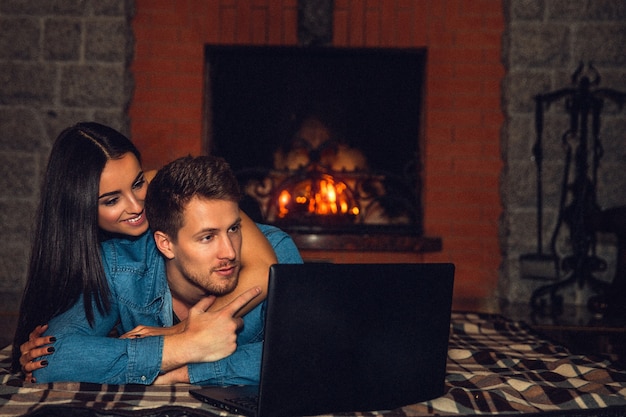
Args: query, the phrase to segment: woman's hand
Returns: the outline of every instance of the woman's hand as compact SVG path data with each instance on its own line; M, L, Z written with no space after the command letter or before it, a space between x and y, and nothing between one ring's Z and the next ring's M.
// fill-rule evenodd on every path
M34 383L36 381L32 373L35 370L43 368L48 364L47 359L37 361L33 360L42 356L46 356L54 352L54 347L49 345L57 339L53 336L42 336L47 329L49 325L39 325L29 334L29 340L20 346L20 350L21 354L20 359L22 370L25 376L25 380Z
M176 334L180 333L184 331L186 325L186 321L184 320L179 323L173 326L169 327L157 327L147 326L141 325L136 327L130 331L120 336L121 339L130 338L140 338L150 336L163 336Z
M188 370L187 366L183 366L158 376L153 383L153 385L170 385L178 383L189 383L189 379Z

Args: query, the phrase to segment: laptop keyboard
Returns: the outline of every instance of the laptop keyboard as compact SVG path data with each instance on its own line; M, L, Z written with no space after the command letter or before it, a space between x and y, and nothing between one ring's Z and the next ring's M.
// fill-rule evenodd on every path
M229 401L240 406L248 409L255 410L257 409L258 400L258 396L246 396L248 397L243 397L228 399L228 401Z

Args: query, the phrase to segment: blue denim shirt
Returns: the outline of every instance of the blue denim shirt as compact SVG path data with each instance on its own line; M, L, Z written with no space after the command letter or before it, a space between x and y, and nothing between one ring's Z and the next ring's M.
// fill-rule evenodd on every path
M46 334L53 335L58 339L54 344L55 351L48 359L49 365L33 373L39 383L58 381L73 381L116 384L151 384L159 374L163 347L163 336L134 339L119 339L106 336L116 325L122 334L139 325L158 326L171 326L173 322L172 298L167 282L164 260L154 243L153 234L149 231L135 239L111 239L102 243L102 254L104 267L111 292L111 310L105 315L100 314L94 305L95 318L94 325L90 326L86 320L82 298L69 310L51 320ZM244 326L238 337L238 346L235 352L226 358L213 362L188 364L190 383L205 385L225 385L258 383L262 346L265 303L261 304L244 316ZM279 263L302 263L302 259L294 243L288 235L276 227L258 224L260 228L273 247Z

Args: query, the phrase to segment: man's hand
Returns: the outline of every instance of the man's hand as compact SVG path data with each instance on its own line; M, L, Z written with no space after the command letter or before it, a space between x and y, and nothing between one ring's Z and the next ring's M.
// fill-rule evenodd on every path
M46 356L54 352L54 347L48 345L57 340L52 336L42 336L47 329L49 325L39 325L29 334L29 340L20 346L20 350L21 354L20 359L22 370L25 375L25 380L31 382L36 382L32 374L33 371L47 366L47 361L45 360L34 361L34 359L42 356Z
M243 326L243 319L235 316L237 312L262 292L258 286L245 292L218 311L206 311L215 300L214 296L204 298L190 309L185 328L182 333L164 336L164 343L161 370L166 372L190 363L217 361L232 354L236 349L237 331Z

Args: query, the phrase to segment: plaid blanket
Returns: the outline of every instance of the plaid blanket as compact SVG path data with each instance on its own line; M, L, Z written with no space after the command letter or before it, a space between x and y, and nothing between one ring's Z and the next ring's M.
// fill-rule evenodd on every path
M375 413L391 416L471 415L480 414L519 415L616 416L626 415L626 373L607 360L585 356L573 355L566 349L541 338L523 323L510 321L501 316L453 312L449 345L445 394L440 398L390 411ZM10 347L0 350L0 416L173 416L199 417L228 415L222 411L202 403L189 395L190 385L156 386L126 385L122 386L75 383L34 384L26 383L8 371ZM373 413L354 413L355 417Z

